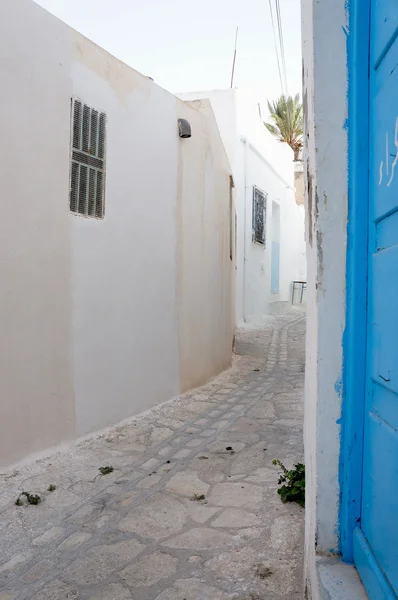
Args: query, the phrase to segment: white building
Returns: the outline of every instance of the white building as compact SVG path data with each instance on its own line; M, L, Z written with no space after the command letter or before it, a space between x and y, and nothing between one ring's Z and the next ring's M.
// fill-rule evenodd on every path
M285 144L279 143L265 128L259 105L248 91L235 89L228 90L179 94L184 99L197 99L196 105L200 107L200 99L205 98L210 100L233 171L237 214L237 238L236 319L238 323L285 310L292 302L292 281L306 281L306 258L304 224L304 205L295 203L295 176L292 150Z
M308 221L308 289L305 414L306 510L305 569L307 599L365 600L396 599L398 595L398 523L397 500L398 478L398 131L398 13L396 0L335 0L331 2L303 0L303 61L305 124L305 186Z
M230 365L234 329L233 298L235 270L230 254L235 252L229 164L210 105L193 107L171 95L70 28L30 0L2 0L0 24L0 163L2 186L1 201L0 270L1 284L0 305L0 465L7 465L35 452L113 424L204 382ZM190 121L192 138L180 139L177 124L180 118Z

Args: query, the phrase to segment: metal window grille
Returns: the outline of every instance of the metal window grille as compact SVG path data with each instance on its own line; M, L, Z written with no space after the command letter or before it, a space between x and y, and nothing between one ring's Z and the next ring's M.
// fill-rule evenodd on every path
M104 214L106 161L106 114L89 107L78 99L72 99L71 150L70 197L70 209L73 213L96 218L103 218Z
M253 187L253 199L252 220L253 242L259 243L265 246L266 236L265 238L266 215L266 210L267 196L262 191L255 187Z

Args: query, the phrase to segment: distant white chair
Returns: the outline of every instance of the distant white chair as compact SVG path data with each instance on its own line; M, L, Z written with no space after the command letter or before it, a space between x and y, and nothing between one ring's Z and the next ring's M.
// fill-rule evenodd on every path
M307 286L307 282L303 281L293 281L292 284L292 305L294 304L295 292L297 288L300 292L300 304L302 303L303 299L304 290L305 290Z

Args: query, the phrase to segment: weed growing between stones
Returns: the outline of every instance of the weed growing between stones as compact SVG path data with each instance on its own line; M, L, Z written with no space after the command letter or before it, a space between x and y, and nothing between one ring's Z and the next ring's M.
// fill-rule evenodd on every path
M26 502L31 505L38 505L41 501L42 500L40 496L36 494L31 494L28 492L22 492L18 497L15 502L16 507L17 506L23 506L24 502L22 497L26 497Z
M273 464L280 467L282 471L279 478L278 483L279 487L278 492L281 498L282 502L295 502L304 508L305 504L305 465L301 463L296 464L293 469L289 470L285 467L279 459L274 459Z
M105 467L100 467L99 470L102 475L106 475L112 473L114 470L113 466L103 466Z

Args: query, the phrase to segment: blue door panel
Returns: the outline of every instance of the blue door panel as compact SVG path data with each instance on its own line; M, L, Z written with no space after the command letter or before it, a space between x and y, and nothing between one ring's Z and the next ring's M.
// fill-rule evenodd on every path
M371 260L372 286L369 308L370 339L371 347L369 357L369 375L375 382L385 386L392 391L398 394L398 264L398 245L395 245L389 248L375 252ZM398 420L398 397L395 397L396 401L391 403L391 409L394 413L393 417L396 424ZM397 244L398 242L398 229L396 229L395 238ZM387 222L392 219L390 217L382 222Z
M374 383L372 391L372 400L370 409L370 413L382 419L398 432L398 417L396 408L397 400L396 393L382 385Z
M396 158L398 143L398 111L397 107L398 85L398 67L394 69L398 62L398 38L393 45L385 59L376 72L371 75L373 96L371 100L371 120L370 127L371 143L370 188L372 207L374 211L373 217L377 221L398 207L398 162Z
M364 462L366 466L362 497L362 511L361 528L372 550L377 562L393 589L398 590L398 534L397 517L398 447L398 431L371 410L367 416L365 434L367 439L372 441L365 445ZM374 384L378 388L378 393L384 393L380 385Z
M371 10L372 10L371 33L371 55L373 59L371 63L373 66L377 62L386 50L396 32L398 25L398 13L396 0L373 0Z
M370 599L396 600L396 596L391 588L374 557L373 553L368 542L361 529L357 527L354 532L353 541L353 547L354 561L358 571L365 586L368 595Z
M396 240L398 227L398 211L391 215L390 215L388 219L383 219L376 224L376 241L375 243L376 251L384 250L391 247L396 244Z
M397 599L398 589L398 39L396 35L398 24L398 0L371 0L369 92L369 181L368 282L367 302L368 306L366 388L364 424L361 519L354 535L354 558L370 599L374 600Z

